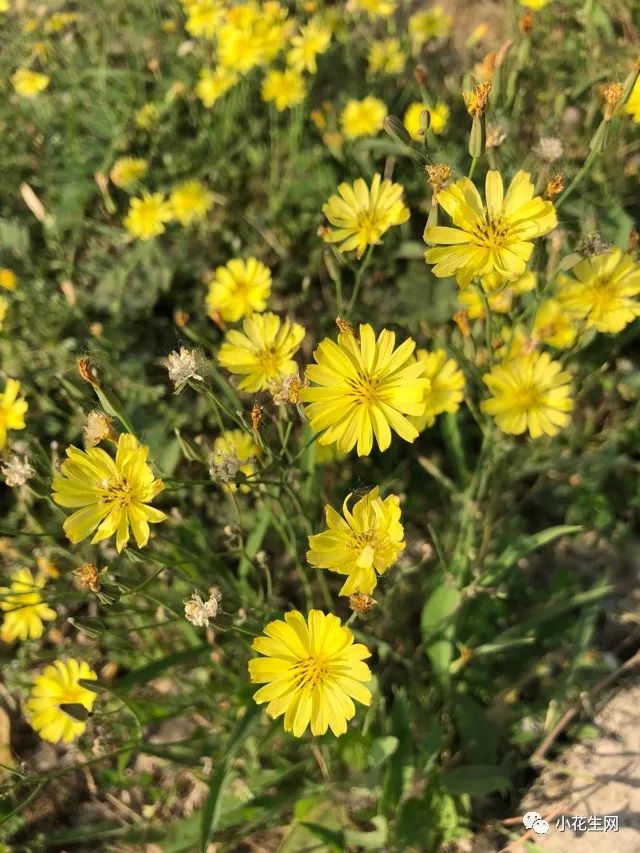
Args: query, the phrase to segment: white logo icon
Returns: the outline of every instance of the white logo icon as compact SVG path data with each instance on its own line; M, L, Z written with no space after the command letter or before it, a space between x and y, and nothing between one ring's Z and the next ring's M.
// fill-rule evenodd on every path
M546 835L549 831L549 823L543 819L541 815L534 811L526 813L523 818L523 824L528 830L532 830L537 834Z
M524 826L528 829L532 829L536 821L543 820L540 814L534 811L526 813L523 818L523 822Z

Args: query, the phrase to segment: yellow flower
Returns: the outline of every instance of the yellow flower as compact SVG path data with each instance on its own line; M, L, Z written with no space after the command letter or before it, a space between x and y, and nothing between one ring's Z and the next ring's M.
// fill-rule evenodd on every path
M430 122L429 129L436 134L441 134L446 126L449 116L449 108L446 104L439 102L433 107L429 107L421 102L414 102L410 104L405 113L403 121L405 127L412 138L418 140L422 138L419 132L421 125L421 114L424 110L428 110L430 117Z
M263 314L255 313L243 321L244 334L236 330L229 331L220 350L218 358L220 364L232 373L246 377L237 386L242 390L253 392L267 390L270 382L297 372L297 365L293 358L305 335L305 330L300 324L286 320L283 324L277 315L269 312Z
M608 252L580 262L572 270L572 276L561 274L558 278L558 298L565 309L575 318L584 320L587 328L593 328L600 332L611 333L619 332L640 315L640 303L636 298L640 292L640 264L634 261L633 257L616 248Z
M198 221L202 221L213 204L213 196L199 180L190 180L174 188L170 194L169 201L173 215L177 221L186 226Z
M0 13L5 13L9 11L9 0L0 0Z
M282 111L303 101L305 94L304 80L298 71L289 68L283 71L275 70L270 70L265 77L262 85L261 96L264 102L274 102L278 111Z
M185 27L190 34L197 38L212 38L216 35L225 13L224 6L219 0L193 0L186 9L188 17Z
M443 244L443 248L430 248L425 254L426 262L434 264L433 273L438 277L446 277L455 274L460 285L467 286L475 276L482 276L495 271L509 279L516 279L523 275L533 249L532 240L551 231L557 224L555 209L552 203L534 195L534 187L527 172L518 171L504 196L502 177L496 170L487 172L485 189L486 208L476 188L468 178L463 178L437 193L438 202L450 216L455 227L427 226L423 236L427 243Z
M235 72L223 67L213 70L206 68L201 69L200 74L200 78L195 87L195 94L202 102L206 108L211 108L216 101L231 88L235 85L239 78Z
M0 268L0 287L12 291L16 289L18 280L14 271L8 268Z
M101 448L94 447L84 451L72 446L66 449L67 457L53 481L53 500L60 506L78 509L64 521L64 531L71 542L76 543L88 538L95 529L92 544L116 535L116 546L118 553L129 542L131 528L138 547L146 546L149 538L149 523L158 523L166 519L165 513L147 505L164 487L161 480L155 479L151 468L147 463L148 447L139 444L135 437L129 434L120 434L118 441L115 460Z
M326 337L314 353L316 364L307 366L305 375L316 386L302 389L300 399L309 404L306 409L312 431L322 433L318 440L321 445L336 443L341 451L349 452L356 445L359 457L371 453L374 435L381 452L391 445L391 428L407 441L413 442L419 433L406 416L420 416L424 410L423 395L431 383L424 377L424 364L412 358L416 343L410 337L395 350L395 333L384 329L376 340L374 331L368 323L360 326L360 342L349 332L341 332L336 343Z
M520 5L528 8L534 10L539 10L545 7L552 0L520 0Z
M117 160L114 164L110 172L110 178L113 184L118 187L124 189L131 189L144 177L148 169L148 164L146 160L140 158L124 157Z
M624 111L633 117L634 122L640 123L640 79L638 79L635 84L624 107Z
M410 17L409 22L409 32L415 49L419 49L427 40L438 38L447 35L453 26L453 20L452 16L445 12L442 6L438 5L423 11L417 12Z
M255 43L261 54L261 61L266 63L274 59L284 48L290 39L294 27L293 23L287 21L288 10L278 3L269 0L263 4L254 24L252 31L251 38Z
M391 38L387 39L374 41L371 45L368 54L368 70L371 75L382 74L393 75L400 74L404 69L406 62L406 57L401 47L399 38Z
M26 703L27 714L29 723L38 733L42 739L54 743L62 741L70 742L85 732L87 715L82 711L91 712L96 698L96 693L80 684L80 680L96 680L97 676L84 661L69 659L65 661L56 659L51 665L46 666L41 675L37 677Z
M20 384L17 380L9 378L6 382L4 390L0 397L0 450L5 447L7 440L7 430L20 430L25 428L25 423L24 416L28 409L28 405L25 399L18 396L20 392Z
M6 643L11 643L17 640L38 639L44 634L44 621L50 621L56 618L56 612L43 602L40 592L45 583L44 577L33 577L32 572L25 568L14 570L11 576L11 584L10 588L0 587L0 608L4 613L4 617L0 632L0 639Z
M261 455L261 449L249 434L239 429L226 431L215 439L213 447L212 462L213 467L217 466L224 466L229 456L232 461L234 480L238 470L248 477L256 473L255 459ZM232 481L225 486L232 492L236 492L238 487ZM250 491L249 485L240 484L240 491L246 493Z
M396 4L395 0L351 0L350 7L355 11L360 12L364 12L371 18L389 17L393 14L396 8Z
M466 311L470 319L481 319L485 317L485 306L480 294L476 289L468 288L459 292L458 301ZM502 314L506 314L510 312L512 307L514 295L514 290L508 286L496 292L487 293L487 299L491 312Z
M124 220L124 225L131 235L145 241L164 232L165 228L165 223L171 220L173 213L171 205L160 192L151 194L146 194L141 198L135 198L131 199L128 213Z
M352 495L348 495L343 504L342 516L329 505L325 506L325 516L328 529L318 534L309 536L309 550L306 557L309 564L317 568L326 569L348 576L340 590L339 595L350 595L356 592L371 594L377 584L376 573L381 575L394 564L405 547L404 532L400 519L401 514L398 495L390 495L383 501L378 494L380 488L376 487L354 504L352 512L347 508Z
M60 571L48 557L42 555L36 556L36 563L38 567L39 575L45 580L49 578L57 579L60 575Z
M220 317L227 322L235 322L256 312L264 312L271 289L271 274L269 269L254 257L250 257L246 261L239 259L232 259L224 266L218 267L210 283L206 301L209 315L213 317Z
M535 315L532 332L532 337L536 340L557 348L563 348L571 346L577 336L577 331L570 315L560 302L555 299L548 299L540 305Z
M306 620L297 610L287 613L284 620L275 620L266 625L263 635L253 640L252 649L264 656L250 660L248 667L252 683L265 684L253 696L257 704L268 703L266 710L269 717L276 719L284 713L284 730L298 737L302 737L310 722L312 735L317 736L325 734L328 728L338 737L347 731L347 722L356 715L353 699L367 706L371 703L371 692L363 685L371 680L371 673L365 661L371 654L364 645L354 642L353 633L334 615L311 609Z
M76 22L79 18L78 14L58 12L51 15L45 23L44 27L44 31L46 34L59 33L71 24Z
M23 68L19 68L13 75L11 79L14 89L19 96L27 98L33 98L43 91L48 87L50 80L49 76Z
M430 387L424 392L424 411L420 416L409 419L419 432L433 425L438 415L445 412L453 413L458 410L463 399L465 383L464 376L455 360L448 358L445 350L439 349L432 352L419 348L416 352L416 358L424 364L424 376L430 380Z
M301 28L300 34L293 36L291 40L292 47L287 54L287 64L298 72L305 71L315 73L317 69L316 57L326 51L331 41L331 30L322 24L319 19L312 18L306 26Z
M264 57L263 45L257 40L253 39L251 31L236 24L228 23L219 28L217 44L218 59L221 66L232 70L243 75L261 63Z
M377 134L382 128L388 110L381 100L372 96L368 96L361 100L350 99L342 111L340 118L341 125L346 138L355 139L364 136L371 136Z
M505 433L522 434L528 430L533 439L545 435L554 435L569 423L573 402L571 397L570 374L562 370L560 362L552 361L547 353L534 352L516 356L493 367L491 371L483 376L483 380L490 390L493 396L481 403L482 411L494 417L499 428Z
M382 235L390 228L407 221L410 215L402 200L403 187L386 179L382 180L380 174L375 173L370 189L362 178L357 179L353 185L343 183L338 186L338 195L331 196L321 209L334 228L323 231L323 238L326 242L342 244L338 247L340 252L356 250L358 259L362 257L367 246L380 244Z
M137 127L143 130L150 130L158 121L160 117L160 111L157 105L152 103L147 103L137 110L135 114L135 123Z

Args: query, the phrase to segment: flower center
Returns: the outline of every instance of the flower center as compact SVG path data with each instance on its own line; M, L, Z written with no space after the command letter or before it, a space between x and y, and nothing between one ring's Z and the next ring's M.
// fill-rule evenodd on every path
M263 372L268 375L271 374L277 374L280 360L279 354L269 347L257 353L257 360Z
M509 231L509 223L501 216L496 216L495 218L489 219L485 222L481 221L476 222L473 233L479 245L489 249L500 248L505 245Z
M349 381L352 394L357 404L368 406L375 404L379 396L379 381L376 377L369 374L360 373L356 378Z
M515 396L515 403L517 408L526 410L530 410L538 407L541 403L540 389L533 385L529 385L521 388Z
M297 689L306 689L313 690L319 683L325 680L328 674L327 660L324 658L311 656L307 658L302 659L292 667L294 679L297 681Z
M357 218L357 229L365 242L371 243L378 239L379 235L379 221L374 212L367 210L358 213Z
M594 283L591 293L595 312L605 313L609 311L614 307L614 303L619 299L619 295L616 285L607 279L597 279Z
M133 495L131 487L126 477L122 477L118 480L114 481L102 481L100 484L104 492L102 499L103 503L115 504L121 508L125 508L129 506L133 499Z

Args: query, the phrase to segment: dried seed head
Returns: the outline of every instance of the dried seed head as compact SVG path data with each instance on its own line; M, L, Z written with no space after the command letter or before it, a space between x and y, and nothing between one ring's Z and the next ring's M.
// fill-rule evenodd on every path
M345 334L349 334L355 336L355 330L352 324L345 320L339 316L337 316L335 321L338 329L340 333Z
M85 449L97 446L103 440L107 440L115 441L117 437L111 421L107 415L100 411L92 411L87 414L83 433Z
M262 418L263 407L260 403L256 402L253 406L251 412L251 418L252 428L255 432L259 428Z
M555 137L541 137L537 149L542 160L548 163L552 163L558 161L563 157L564 151L561 140Z
M452 170L448 163L438 163L433 165L427 165L425 168L427 178L433 189L434 193L438 193L448 182L452 176Z
M189 380L193 379L202 381L203 378L200 372L201 368L199 363L200 359L196 350L189 350L185 347L181 347L179 352L177 351L170 353L166 360L166 365L170 379L174 385L174 393L178 394L182 391Z
M485 112L492 87L491 81L484 81L479 83L472 91L463 92L463 97L469 113L473 118L479 118Z
M453 319L460 331L464 338L469 337L470 333L469 315L467 311L462 310L454 313L453 315Z
M610 120L616 108L622 97L624 90L622 83L614 82L605 86L602 91L602 94L605 105L604 117L606 121Z
M480 81L489 81L493 78L497 64L497 53L493 51L486 54L482 61L474 66L474 74Z
M425 68L422 64L418 64L414 70L414 78L419 87L425 88L427 81L427 72Z
M506 133L503 127L499 125L488 125L486 129L486 147L494 149L500 147L506 138Z
M577 253L587 259L604 253L610 248L610 244L602 240L598 232L593 232L588 234L581 240L576 249Z
M4 461L0 467L6 485L10 487L16 487L24 485L33 476L35 472L31 465L27 456L25 455L20 458L17 454L13 454Z
M95 386L99 385L96 371L88 358L83 357L76 360L76 367L79 374L83 380Z
M558 196L564 190L564 179L562 174L558 173L550 177L546 185L544 193L544 198L551 200Z
M357 591L349 596L349 605L352 610L357 613L362 614L369 612L377 603L375 599L371 595Z
M95 593L99 592L100 586L100 578L106 571L106 567L99 571L97 567L91 563L85 563L73 572L74 577L78 585L82 589L87 589Z
M213 587L210 591L210 595L207 601L203 601L199 593L195 589L190 598L185 601L185 618L192 624L197 627L208 627L210 620L215 619L222 596L220 592L217 588Z
M528 35L532 31L533 27L534 18L532 12L526 12L520 16L518 23L519 31L524 35Z
M284 405L291 404L296 405L300 403L300 390L308 384L307 380L303 381L297 373L285 377L279 380L272 380L269 385L269 390L276 405Z
M209 461L209 474L214 481L226 484L234 483L241 466L240 460L236 453L226 453L221 450L214 450ZM250 460L245 460L244 464L249 464Z

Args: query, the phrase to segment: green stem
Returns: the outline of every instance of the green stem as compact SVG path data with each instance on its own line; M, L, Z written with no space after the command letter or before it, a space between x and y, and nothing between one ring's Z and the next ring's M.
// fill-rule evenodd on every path
M346 311L347 316L350 314L356 302L362 281L363 275L370 262L373 250L373 245L370 245L368 248L363 260L356 273L355 278L354 287L351 298L347 306Z

